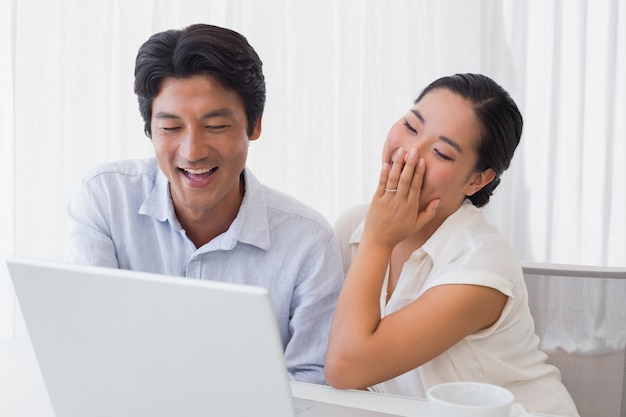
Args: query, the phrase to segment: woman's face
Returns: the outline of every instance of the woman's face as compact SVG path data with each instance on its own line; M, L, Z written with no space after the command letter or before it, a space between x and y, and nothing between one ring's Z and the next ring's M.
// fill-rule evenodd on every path
M490 168L482 173L474 171L478 158L477 149L481 133L480 127L470 102L457 94L442 88L430 91L390 128L383 150L383 162L391 162L393 154L399 148L409 149L414 147L425 161L425 173L420 200L420 209L424 209L429 201L439 197L440 201L437 210L437 217L444 218L453 213L462 203L465 197L473 194L493 179L493 172Z

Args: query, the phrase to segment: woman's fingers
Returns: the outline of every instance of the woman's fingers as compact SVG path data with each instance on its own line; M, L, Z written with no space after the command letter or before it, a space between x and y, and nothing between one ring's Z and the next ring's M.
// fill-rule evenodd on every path
M410 192L413 194L421 188L421 178L415 178L416 167L421 158L418 159L417 150L411 149L407 152L404 148L399 148L393 155L391 163L384 163L379 180L378 192L381 197L386 193L391 197L398 195L406 198ZM423 164L422 166L422 175L423 173Z
M421 228L435 217L436 213L437 206L439 205L440 199L435 199L430 201L426 207L423 211L419 212L417 218L415 222L415 229L417 230L421 229Z
M390 164L386 162L383 164L379 178L379 183L376 196L381 198L384 194L387 187L387 183L389 175L391 168L391 164Z
M379 183L379 191L381 194L388 193L397 193L399 181L403 171L404 161L406 152L403 148L399 148L392 157L391 164L387 163L384 164Z
M413 148L406 150L400 147L394 154L392 158L391 164L384 163L379 182L379 195L384 196L386 193L388 197L400 197L404 199L413 198L417 202L421 188L424 171L424 160L418 156L417 151Z
M419 193L421 189L422 176L416 168L418 166L418 162L422 160L422 158L418 158L417 151L412 147L405 156L402 162L402 169L399 181L396 187L401 197L414 199L417 204L419 197Z
M407 187L407 199L418 201L422 188L425 171L425 162L423 158L418 156L416 152L414 155L409 154L411 161L415 164L413 168L413 172L410 178L410 181Z

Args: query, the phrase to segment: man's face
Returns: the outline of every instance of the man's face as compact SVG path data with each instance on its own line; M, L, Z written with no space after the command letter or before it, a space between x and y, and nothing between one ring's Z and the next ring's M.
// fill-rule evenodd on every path
M224 88L218 80L208 75L197 75L189 78L166 78L163 82L159 93L153 101L151 122L152 140L159 167L169 180L172 198L178 217L199 219L209 214L232 215L237 214L242 198L240 175L246 164L249 140L255 140L260 136L261 123L259 118L251 136L247 136L247 119L243 102L237 93Z

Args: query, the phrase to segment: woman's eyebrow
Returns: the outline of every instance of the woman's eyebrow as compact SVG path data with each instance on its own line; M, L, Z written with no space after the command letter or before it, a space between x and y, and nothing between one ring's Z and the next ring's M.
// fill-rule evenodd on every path
M419 111L414 109L411 109L411 111L419 120L422 124L425 124L425 120Z
M445 136L441 135L439 139L455 149L455 150L461 154L463 154L462 148L460 146L457 142ZM426 122L423 116L419 111L415 109L411 109L411 111L419 120L422 124L426 124Z
M463 154L463 153L462 149L458 143L451 139L445 136L439 136L439 139L452 147L458 152L461 154Z

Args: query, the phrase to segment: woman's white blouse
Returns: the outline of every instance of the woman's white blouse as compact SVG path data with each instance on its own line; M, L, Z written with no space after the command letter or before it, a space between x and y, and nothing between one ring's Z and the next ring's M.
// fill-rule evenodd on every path
M381 317L402 309L432 287L447 284L481 285L496 289L509 297L501 316L493 326L469 335L448 350L429 362L400 376L373 386L371 390L391 394L424 397L426 389L438 383L462 380L487 382L506 387L515 393L515 401L521 403L530 412L577 416L576 408L569 394L560 381L560 373L556 367L545 363L547 355L538 349L539 340L535 333L534 323L528 305L528 296L520 263L513 249L496 227L487 222L481 210L467 201L448 218L422 247L413 253L403 267L396 287L387 302L387 277L380 297ZM346 265L346 256L352 257L360 240L364 226L362 220L352 232L345 246L346 229L337 223L337 233ZM341 223L356 224L354 217L340 219ZM364 211L362 207L351 212L363 217Z

